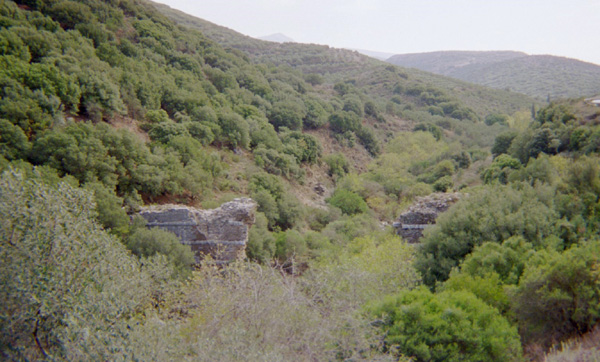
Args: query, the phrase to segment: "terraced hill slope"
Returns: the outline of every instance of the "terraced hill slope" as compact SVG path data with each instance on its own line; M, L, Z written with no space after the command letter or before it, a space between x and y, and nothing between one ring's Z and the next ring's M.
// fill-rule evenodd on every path
M495 88L509 90L526 94L539 99L546 99L549 95L550 99L589 96L600 92L600 66L598 65L568 58L548 55L528 55L522 52L506 51L441 51L435 52L394 55L386 61L392 64L419 69Z

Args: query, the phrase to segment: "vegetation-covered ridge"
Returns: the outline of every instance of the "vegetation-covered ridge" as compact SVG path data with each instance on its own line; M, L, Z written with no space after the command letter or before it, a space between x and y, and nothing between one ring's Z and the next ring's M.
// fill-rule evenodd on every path
M529 55L520 52L502 51L443 51L437 52L393 55L386 62L401 66L415 68L499 89L505 89L525 94L538 99L545 99L574 98L594 95L600 92L600 65L585 62L570 58L547 55Z
M359 87L377 100L381 108L391 108L387 104L391 99L415 106L413 95L421 95L419 88L451 96L473 110L478 116L483 117L491 113L504 113L511 114L520 109L529 107L534 100L511 92L484 87L412 69L398 68L393 73L386 63L349 50L332 48L324 45L292 43L277 44L248 37L234 31L170 8L165 5L153 3L160 12L180 24L199 30L208 37L226 47L240 50L255 62L288 66L301 71L309 79L317 80L319 76L323 77L323 83L332 85L338 82L349 82ZM411 118L408 114L405 118Z
M308 361L335 360L502 361L541 356L552 344L589 332L599 319L598 248L598 176L596 108L576 102L540 106L523 97L370 60L352 52L318 46L265 44L216 27L200 31L175 23L146 2L131 0L0 1L0 238L0 354L4 360L95 360ZM192 270L193 254L170 232L146 228L145 221L135 215L142 204L177 202L209 208L239 196L249 196L258 203L255 225L250 229L246 261L217 269L210 259ZM432 228L421 247L407 245L380 222L393 220L416 196L453 190L468 194Z

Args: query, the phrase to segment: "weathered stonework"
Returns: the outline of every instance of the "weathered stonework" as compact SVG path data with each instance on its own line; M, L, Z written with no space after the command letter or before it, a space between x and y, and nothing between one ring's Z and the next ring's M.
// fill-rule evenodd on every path
M179 237L183 244L190 245L198 264L205 256L209 255L219 263L242 259L246 257L245 251L248 238L248 230L255 220L256 203L249 198L240 198L226 203L215 209L205 210L178 205L165 205L144 207L139 214L146 219L148 228L157 227L172 232Z
M446 210L463 196L459 193L437 193L423 197L417 198L416 202L405 212L401 214L393 225L396 229L397 234L401 236L407 243L418 243L423 235L423 230L429 226L435 224L438 215Z

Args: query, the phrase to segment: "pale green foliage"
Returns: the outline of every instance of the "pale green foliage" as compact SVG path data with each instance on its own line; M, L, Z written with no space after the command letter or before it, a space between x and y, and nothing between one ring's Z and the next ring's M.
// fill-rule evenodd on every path
M2 219L0 226L0 277L3 288L0 294L1 338L2 356L12 360L35 360L39 359L60 360L111 360L135 355L142 359L150 358L153 348L160 348L162 343L145 346L128 335L127 328L132 328L131 334L141 337L138 328L143 329L146 321L130 322L134 314L144 308L151 302L153 293L159 293L158 284L170 274L161 260L146 260L144 269L116 239L105 232L94 222L94 204L90 194L62 183L55 189L31 182L23 181L22 176L6 171L0 179L0 212ZM167 328L155 326L157 333ZM157 340L149 336L148 341Z
M533 121L530 113L526 111L517 111L512 115L508 118L507 122L511 129L514 129L518 131L524 131L529 125Z
M394 139L390 141L386 147L386 151L400 155L406 160L408 165L413 162L423 161L442 154L448 150L446 143L435 139L434 136L427 132L399 132Z
M417 178L411 173L412 166L417 165L434 163L450 150L449 145L443 141L438 141L429 132L399 132L396 137L386 145L385 152L370 164L368 178L383 185L385 193L400 196L403 192L411 193L410 187L417 182ZM453 174L455 170L453 163L449 160L444 160L427 174L420 176L419 181L432 183L444 176ZM447 181L445 186L449 187Z
M146 118L149 122L154 123L166 123L170 121L170 119L168 115L163 109L158 109L160 110L151 110L146 113Z
M360 317L354 304L337 304L339 299L330 299L316 283L331 283L327 279L311 280L288 276L273 269L252 264L234 264L223 270L213 269L207 263L188 287L180 305L190 315L181 328L182 337L187 341L188 359L198 361L331 361L340 359L361 361L386 360L386 356L379 355L371 347L377 345L377 341L368 322Z
M318 288L325 280L329 283L322 286L324 295L337 303L351 303L357 307L369 301L379 299L386 295L414 286L419 281L419 277L412 265L414 258L414 249L396 236L388 233L379 232L356 238L350 242L338 253L331 257L322 258L317 262L311 264L307 278L317 283L313 288Z
M478 276L474 276L454 270L450 275L449 279L440 287L440 291L460 291L462 290L470 292L490 306L494 307L503 314L507 313L510 307L509 298L504 290L502 282L497 274L493 272L482 277Z

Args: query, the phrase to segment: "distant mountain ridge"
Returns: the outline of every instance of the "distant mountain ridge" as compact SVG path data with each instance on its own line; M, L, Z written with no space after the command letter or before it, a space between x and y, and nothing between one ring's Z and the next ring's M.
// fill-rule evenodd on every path
M499 89L507 89L529 95L539 99L549 97L554 98L560 98L588 96L600 92L600 66L569 58L547 55L529 55L523 52L509 51L441 51L435 52L393 55L387 62L397 65L419 69Z
M258 39L268 41L280 43L292 42L296 42L291 38L281 33L276 33L274 34L268 35L266 36L258 37Z
M393 64L420 69L443 75L450 75L459 68L468 67L477 64L490 64L527 56L529 55L523 52L509 51L435 51L435 52L400 54L389 57L386 61Z
M366 55L373 58L384 61L394 55L393 53L384 52L361 49L349 48L349 50L357 51L358 52L364 55Z

